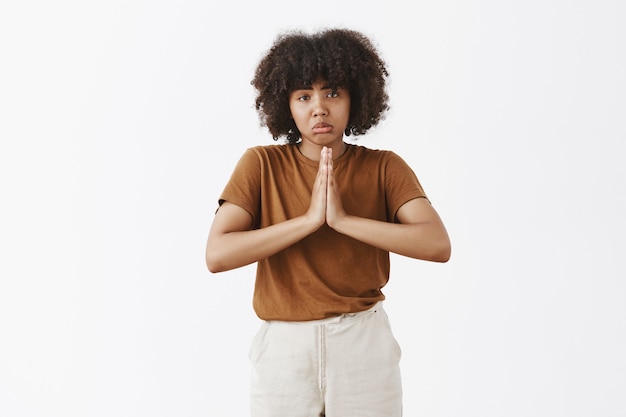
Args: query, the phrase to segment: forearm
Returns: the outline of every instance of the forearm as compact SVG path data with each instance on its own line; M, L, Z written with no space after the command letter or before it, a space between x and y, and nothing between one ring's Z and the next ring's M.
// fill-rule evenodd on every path
M391 252L417 259L438 262L445 262L449 259L451 250L449 237L443 225L437 220L423 222L403 224L386 222L346 215L333 226L334 230L375 247Z
M318 227L305 216L300 216L281 223L259 229L243 231L234 231L226 233L209 235L206 251L206 262L210 272L222 272L244 266L268 257L295 243L315 231Z

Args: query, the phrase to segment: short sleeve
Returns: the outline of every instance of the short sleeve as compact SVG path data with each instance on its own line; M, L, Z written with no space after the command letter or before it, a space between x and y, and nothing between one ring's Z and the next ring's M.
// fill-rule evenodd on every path
M232 173L230 178L220 196L218 203L220 206L226 201L237 205L249 212L253 219L253 224L257 227L259 220L261 187L260 189L261 167L260 158L256 152L251 148L246 150L239 160Z
M427 198L426 194L421 185L416 175L409 165L399 156L393 152L389 152L389 156L385 168L385 184L387 203L390 218L395 220L397 212L402 205L411 200L417 198Z

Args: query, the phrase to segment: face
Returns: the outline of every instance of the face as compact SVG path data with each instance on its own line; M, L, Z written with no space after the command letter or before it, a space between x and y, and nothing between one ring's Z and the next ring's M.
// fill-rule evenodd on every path
M341 88L334 90L323 80L318 80L310 86L305 86L290 93L289 104L292 117L302 136L301 150L319 148L323 146L337 148L343 146L343 134L348 124L350 111L350 95L347 89Z

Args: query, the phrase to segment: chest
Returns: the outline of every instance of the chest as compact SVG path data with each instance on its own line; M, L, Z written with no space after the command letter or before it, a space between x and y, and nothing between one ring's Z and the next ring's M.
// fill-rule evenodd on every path
M317 167L291 165L278 169L268 169L262 174L261 183L261 207L263 215L270 223L281 221L304 214L309 208L311 201L311 197L318 171ZM387 206L384 185L384 179L379 171L375 169L365 169L361 170L345 166L337 166L334 170L334 178L339 191L344 209L350 214L368 218L385 219Z

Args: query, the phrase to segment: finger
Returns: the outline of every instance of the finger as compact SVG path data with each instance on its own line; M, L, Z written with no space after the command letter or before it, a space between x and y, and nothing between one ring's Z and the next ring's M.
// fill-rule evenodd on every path
M323 146L320 159L320 171L321 169L323 176L324 174L324 182L328 181L327 180L328 169L327 164L328 159L327 148Z
M328 148L327 157L327 164L328 168L329 176L332 175L333 161L332 152L332 148Z
M325 147L321 149L320 156L317 177L318 181L326 172L326 156Z
M335 187L333 166L332 151L330 148L326 156L328 156L327 163L327 205L332 203L333 194L335 193L334 187Z

